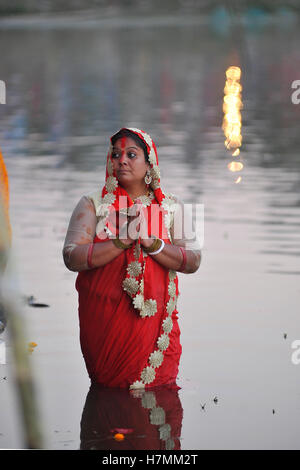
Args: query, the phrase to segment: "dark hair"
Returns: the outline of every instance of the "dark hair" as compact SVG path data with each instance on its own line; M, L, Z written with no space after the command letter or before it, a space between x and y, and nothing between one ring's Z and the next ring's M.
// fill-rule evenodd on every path
M135 142L144 152L145 159L146 163L149 163L147 146L146 145L144 141L135 133L127 129L121 129L121 130L111 137L111 142L114 146L116 142L116 141L124 137L128 137L132 138Z

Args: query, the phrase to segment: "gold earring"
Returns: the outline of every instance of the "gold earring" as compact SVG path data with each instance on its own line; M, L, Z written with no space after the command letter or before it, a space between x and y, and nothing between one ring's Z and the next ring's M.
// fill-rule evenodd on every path
M149 185L150 185L151 181L152 181L152 177L150 173L150 169L149 171L148 169L146 175L144 179L146 184Z

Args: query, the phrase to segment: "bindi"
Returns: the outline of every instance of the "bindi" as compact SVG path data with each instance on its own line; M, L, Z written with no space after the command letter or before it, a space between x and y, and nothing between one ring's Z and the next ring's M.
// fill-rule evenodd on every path
M126 147L126 138L124 135L121 139L121 147L122 151L124 151Z

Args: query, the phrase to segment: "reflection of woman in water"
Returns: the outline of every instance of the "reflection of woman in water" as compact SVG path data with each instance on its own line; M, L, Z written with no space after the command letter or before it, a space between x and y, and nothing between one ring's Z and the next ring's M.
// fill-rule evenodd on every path
M75 285L79 295L79 311L81 347L91 381L107 386L133 389L157 386L174 383L177 376L181 352L180 333L177 318L178 279L176 271L191 273L198 269L200 262L200 248L197 239L188 240L184 231L188 223L184 225L183 221L186 216L182 202L177 197L162 190L156 147L148 134L138 129L123 129L113 136L107 157L105 185L102 189L81 198L71 217L63 251L65 264L70 270L79 271ZM129 231L134 226L137 232ZM125 231L127 221L129 230Z
M179 450L183 412L177 387L166 386L148 390L129 390L117 388L107 388L94 383L90 388L83 411L81 423L81 450L89 449L132 450ZM116 433L122 436L121 440L115 439Z

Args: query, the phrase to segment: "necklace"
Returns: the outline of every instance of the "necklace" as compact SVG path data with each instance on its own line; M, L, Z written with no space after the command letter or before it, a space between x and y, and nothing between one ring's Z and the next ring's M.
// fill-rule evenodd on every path
M137 199L147 198L150 197L151 192L150 191L148 188L147 194L145 194L138 196L134 198L132 198L133 203L135 203Z

